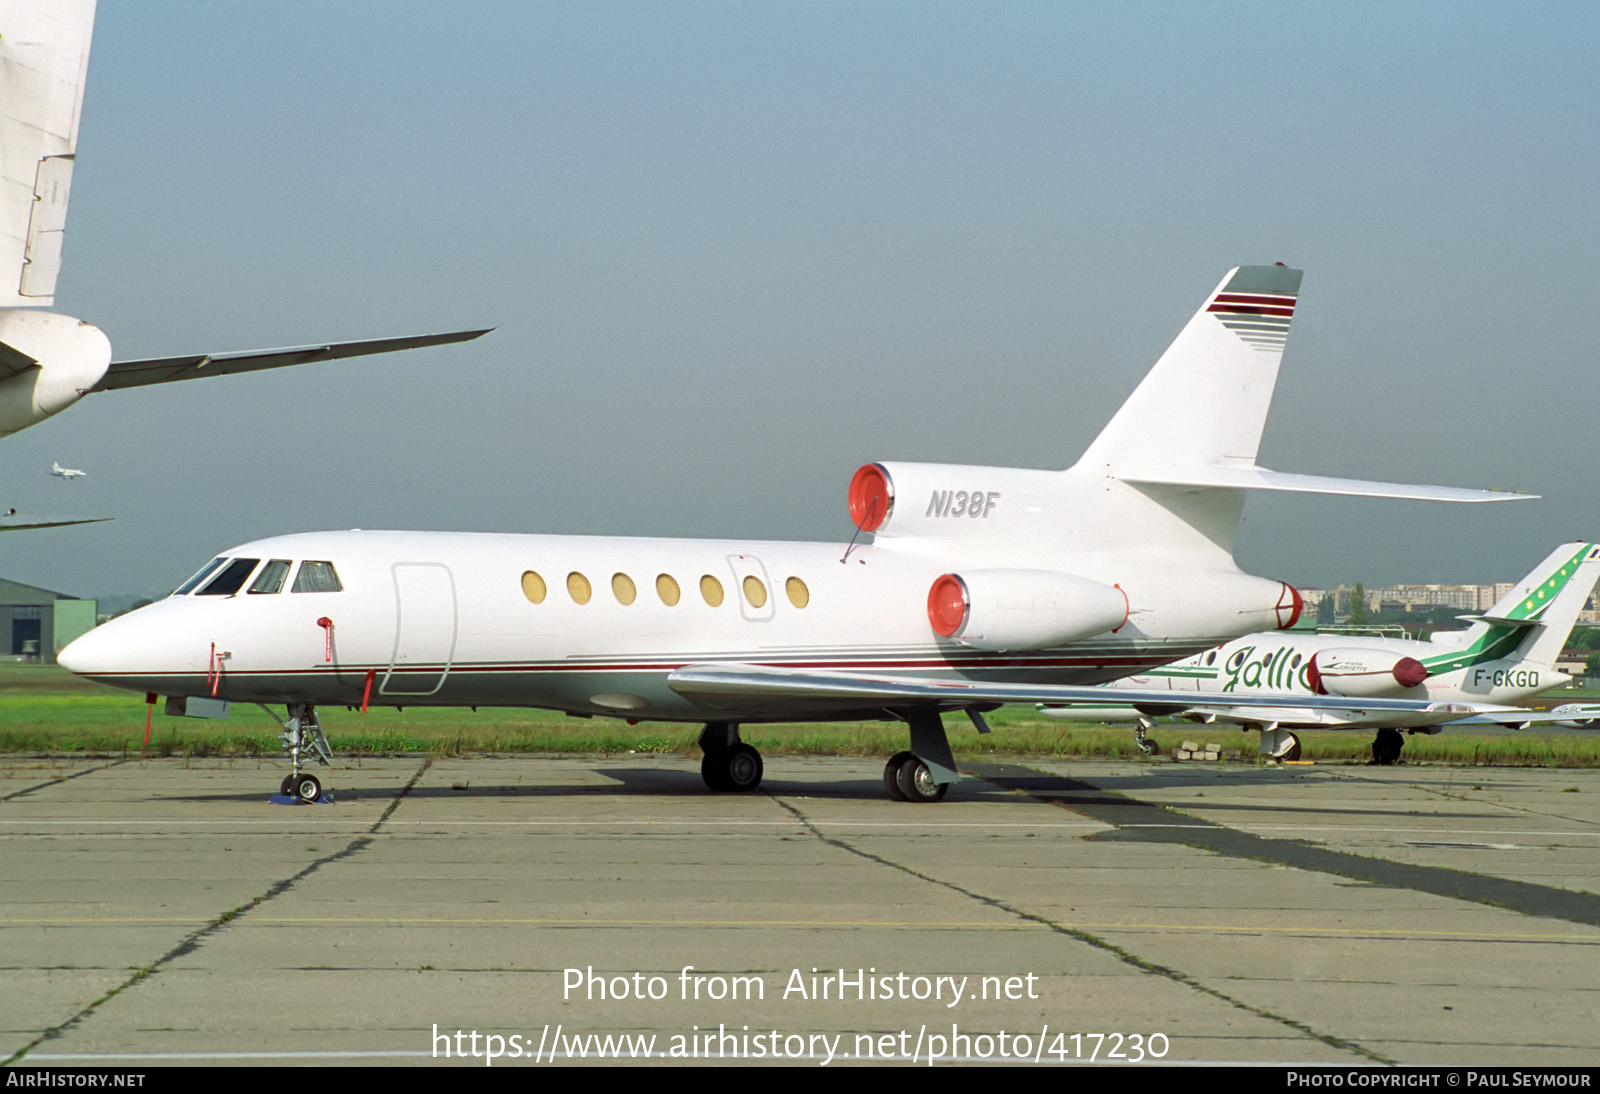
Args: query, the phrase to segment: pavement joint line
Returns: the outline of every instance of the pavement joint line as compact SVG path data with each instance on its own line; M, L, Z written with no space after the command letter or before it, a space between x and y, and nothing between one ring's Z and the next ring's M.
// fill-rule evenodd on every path
M216 917L186 936L175 946L149 966L139 968L123 983L107 991L60 1024L46 1029L0 1062L0 1067L14 1066L40 1044L58 1037L89 1018L105 1003L153 976L171 962L196 950L209 937L236 920L292 888L296 884L322 867L360 853L372 844L372 838L414 787L434 761L430 757L425 760L366 834L352 840L340 851L315 860L291 876L274 883L267 890L237 907Z
M282 916L252 915L246 926L292 926L322 924L347 924L421 926L583 926L720 928L725 927L793 927L834 928L884 927L940 929L1025 929L1020 925L994 921L810 919L659 919L579 917L331 916ZM1056 921L1059 926L1081 930L1182 932L1228 934L1272 934L1431 941L1473 941L1600 945L1600 934L1565 934L1418 929L1389 927L1351 928L1255 924L1248 925L1115 921ZM0 919L0 928L30 926L85 926L177 924L210 922L202 917L45 917Z
M85 775L105 770L129 762L123 758L91 767L81 769L66 775L53 777L45 781L5 795L0 797L0 802L8 801L36 791L59 785L67 781Z
M1266 837L1217 822L1205 823L1173 808L1080 780L1011 763L971 765L970 772L987 781L1051 805L1110 822L1117 830L1085 837L1092 840L1143 839L1179 842L1206 852L1251 861L1265 862L1401 890L1424 893L1536 917L1561 919L1587 926L1600 926L1600 895L1466 871L1418 864L1336 850L1309 841ZM1130 819L1133 813L1180 818L1187 827L1185 836L1163 837L1158 826ZM1042 794L1031 784L1041 780L1053 782L1056 793Z
M964 897L1091 946L1144 973L1163 977L1179 985L1216 999L1234 1008L1285 1027L1336 1049L1356 1054L1377 1063L1396 1066L1398 1061L1383 1056L1361 1045L1330 1034L1324 1034L1299 1021L1253 1005L1200 982L1181 970L1147 960L1128 950L1084 930L1017 907L1001 899L972 891L958 884L922 873L910 867L825 835L794 804L768 793L774 802L795 816L822 843L956 893Z

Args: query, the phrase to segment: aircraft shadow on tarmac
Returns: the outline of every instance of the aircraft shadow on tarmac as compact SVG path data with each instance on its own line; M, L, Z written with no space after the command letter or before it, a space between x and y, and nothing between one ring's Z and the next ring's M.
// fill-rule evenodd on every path
M608 784L526 783L507 784L470 779L445 785L415 786L404 794L409 800L525 797L575 798L622 794L641 797L738 799L766 797L884 801L882 779L844 778L823 783L766 778L757 792L746 795L709 792L697 774L653 768L620 768L607 766L592 768L593 773L612 781ZM359 771L341 773L351 778L351 784L330 786L336 804L360 801L392 801L402 790L392 785L381 787L361 786ZM985 800L1002 801L1017 797L1012 792L981 779L970 778L953 785L945 802ZM166 800L177 802L264 802L272 792L270 787L241 793L160 795ZM937 814L936 806L928 816Z
M1008 765L1002 783L979 776L955 783L944 803L985 801L998 803L1029 798L1070 808L1130 807L1164 811L1203 807L1208 813L1261 814L1304 814L1358 817L1416 817L1413 808L1299 806L1282 800L1267 804L1210 801L1153 803L1139 799L1140 791L1207 786L1191 778L1170 778L1144 775L1096 777L1093 786L1064 777ZM407 799L576 798L616 795L668 798L738 798L744 795L709 793L698 777L687 772L645 767L592 767L608 783L501 783L469 779L447 785L417 785L404 793ZM819 782L767 778L755 797L883 801L882 779L848 778ZM400 786L361 786L358 772L348 772L353 783L332 788L335 803L394 800L401 792ZM169 795L166 800L198 803L211 802L265 803L269 789L242 793ZM1428 814L1440 820L1483 820L1501 817L1499 813L1480 811L1441 811ZM1279 778L1229 779L1230 783L1282 783ZM937 806L915 814L933 819L938 815Z

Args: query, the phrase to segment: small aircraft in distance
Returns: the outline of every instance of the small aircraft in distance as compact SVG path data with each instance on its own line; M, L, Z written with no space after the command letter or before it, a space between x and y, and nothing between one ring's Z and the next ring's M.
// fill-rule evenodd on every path
M579 716L701 723L702 777L711 790L752 791L762 779L761 755L739 737L741 723L896 718L909 724L910 747L885 764L884 790L897 800L938 801L958 775L940 713L961 711L984 733L983 713L1007 702L1103 702L1094 685L1204 651L1248 632L1294 625L1303 603L1290 585L1242 573L1231 555L1247 489L1469 502L1512 500L1526 495L1276 473L1255 463L1302 275L1280 264L1231 269L1079 460L1065 471L914 463L867 463L853 474L846 501L864 544L385 531L319 532L259 540L223 552L163 600L118 618L75 640L57 659L75 674L159 697L188 714L223 701L286 704L283 737L292 765L281 792L310 801L323 791L301 760L331 758L316 706L538 706ZM1350 707L1344 697L1308 696L1306 706ZM1412 710L1416 702L1375 700L1360 705ZM1279 704L1278 697L1240 696L1238 704Z
M1167 716L1195 722L1230 722L1261 733L1260 753L1280 759L1298 760L1302 746L1294 731L1315 728L1345 730L1376 729L1371 755L1380 766L1398 762L1404 740L1401 732L1436 734L1444 724L1492 724L1520 726L1557 720L1555 714L1588 711L1600 719L1600 707L1563 707L1546 714L1507 707L1571 681L1553 666L1600 576L1600 543L1576 542L1560 546L1484 615L1466 617L1473 625L1462 631L1436 632L1426 641L1319 634L1255 633L1188 659L1132 675L1104 687L1105 702L1094 708L1040 707L1045 717L1095 722L1130 713L1138 719L1137 738L1147 753L1155 747L1146 737L1153 717ZM1330 695L1354 699L1414 699L1428 705L1413 711L1313 709L1300 704L1304 697ZM1161 686L1169 689L1169 701L1108 708L1125 688L1145 694ZM1279 696L1279 707L1239 707L1231 703L1243 694Z
M64 468L53 460L49 474L70 481L80 478L86 477L87 472L79 469Z

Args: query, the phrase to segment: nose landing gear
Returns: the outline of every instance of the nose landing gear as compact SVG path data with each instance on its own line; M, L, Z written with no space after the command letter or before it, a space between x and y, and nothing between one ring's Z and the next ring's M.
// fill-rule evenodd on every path
M305 804L332 801L332 794L325 794L319 779L302 770L304 753L324 766L331 766L332 752L313 705L306 703L290 703L288 707L288 717L279 721L284 728L279 738L290 757L291 772L280 784L280 795ZM270 713L264 704L258 704Z

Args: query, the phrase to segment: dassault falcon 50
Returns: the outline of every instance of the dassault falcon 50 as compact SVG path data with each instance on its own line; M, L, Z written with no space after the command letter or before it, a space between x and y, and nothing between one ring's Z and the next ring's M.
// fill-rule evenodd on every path
M1298 760L1302 747L1295 731L1313 728L1376 731L1372 747L1373 761L1383 766L1398 762L1404 742L1401 732L1437 734L1444 724L1488 723L1521 727L1571 712L1563 707L1546 715L1526 710L1508 713L1506 704L1517 704L1571 680L1554 665L1600 574L1600 543L1576 542L1560 546L1482 616L1468 616L1468 629L1435 632L1425 641L1332 634L1255 633L1188 659L1124 678L1103 688L1105 704L1122 702L1124 689L1147 695L1154 689L1168 688L1165 703L1140 702L1137 708L1046 706L1041 713L1064 720L1102 720L1122 713L1137 716L1140 747L1151 753L1155 746L1145 736L1151 717L1167 716L1205 723L1226 722L1261 731L1260 753L1284 760ZM1414 711L1371 710L1360 704L1373 698L1414 699L1426 705ZM1351 701L1345 709L1313 709L1300 704L1306 696L1339 696ZM1278 706L1234 706L1235 697L1245 694L1277 696Z
M1282 474L1255 463L1301 279L1301 272L1278 264L1230 270L1077 463L1065 471L891 462L863 465L849 482L848 505L863 544L377 531L312 532L256 541L222 552L167 598L89 632L60 653L60 663L76 673L191 709L225 701L285 704L284 737L292 767L282 792L313 801L323 790L302 761L330 758L317 705L517 705L620 718L702 723L703 779L714 790L752 790L762 781L762 757L740 738L740 723L877 718L907 721L911 747L887 761L883 782L892 798L932 802L958 777L940 712L963 710L984 733L983 712L1006 702L1095 701L1093 685L1203 651L1247 632L1293 625L1303 605L1292 586L1240 572L1231 549L1248 489L1453 501L1508 500L1522 495Z

